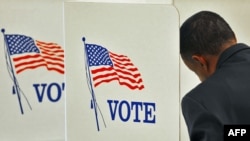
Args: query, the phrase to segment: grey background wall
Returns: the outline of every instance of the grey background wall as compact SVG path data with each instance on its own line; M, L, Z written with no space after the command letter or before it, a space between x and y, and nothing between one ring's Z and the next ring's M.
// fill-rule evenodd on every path
M248 44L250 43L250 33L249 29L250 19L250 1L246 0L237 0L239 1L231 0L174 0L174 4L178 10L179 11L180 19L180 24L181 24L189 17L193 14L199 11L204 10L208 10L216 12L222 16L230 25L233 30L234 30L237 37L238 42L240 42ZM180 99L189 91L198 84L200 83L197 76L192 72L186 68L186 67L181 60L180 69L180 95L181 93ZM186 126L182 115L181 116L181 121L180 140L183 141L187 141L189 140Z

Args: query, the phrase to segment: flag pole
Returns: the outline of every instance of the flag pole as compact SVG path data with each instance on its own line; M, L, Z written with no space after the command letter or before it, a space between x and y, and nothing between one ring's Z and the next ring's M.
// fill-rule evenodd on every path
M12 61L11 61L9 48L7 42L6 43L5 29L2 29L1 31L3 34L6 47L8 55L8 60L10 64L10 67L13 80L14 84L14 86L16 90L17 95L20 109L22 115L23 114L24 114L22 105L21 100L19 88L18 86L16 77L14 71L12 64Z
M88 59L86 46L85 42L85 38L83 36L82 40L84 44L85 56L85 61L86 75L88 80L88 84L90 87L91 94L92 96L91 105L92 105L94 109L96 121L97 127L98 132L100 130L99 127L98 115L97 110L97 104L94 91L91 78L90 73L89 65L89 61Z

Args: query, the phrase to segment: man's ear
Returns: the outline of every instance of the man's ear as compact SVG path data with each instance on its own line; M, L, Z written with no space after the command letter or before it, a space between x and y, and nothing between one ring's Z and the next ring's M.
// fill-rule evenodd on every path
M199 64L197 65L206 70L208 69L208 62L207 62L205 57L201 55L193 55L192 58L196 64Z

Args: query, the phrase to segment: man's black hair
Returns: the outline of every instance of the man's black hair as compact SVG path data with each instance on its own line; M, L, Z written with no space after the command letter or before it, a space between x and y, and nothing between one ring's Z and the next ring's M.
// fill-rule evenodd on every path
M208 11L202 11L195 14L185 21L182 25L180 29L180 50L181 56L185 59L190 59L193 54L205 54L218 55L220 52L221 47L226 43L231 40L234 39L236 40L235 35L228 23L219 15L215 13Z

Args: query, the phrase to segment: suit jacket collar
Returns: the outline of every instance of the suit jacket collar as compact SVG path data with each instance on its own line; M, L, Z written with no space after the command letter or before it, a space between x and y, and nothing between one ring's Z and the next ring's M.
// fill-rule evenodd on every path
M241 51L246 49L250 49L247 45L240 43L241 44L237 44L232 46L227 49L221 54L217 63L217 67L215 68L219 69L222 65L224 62L225 62L231 57L237 53Z

